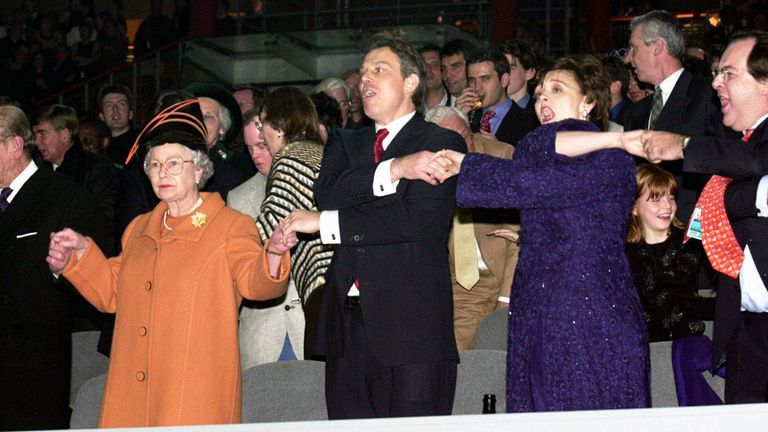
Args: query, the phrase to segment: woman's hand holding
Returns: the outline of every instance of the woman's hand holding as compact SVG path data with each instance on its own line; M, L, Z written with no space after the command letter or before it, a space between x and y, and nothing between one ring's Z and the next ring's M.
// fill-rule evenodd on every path
M643 139L642 139L644 130L634 130L632 131L621 132L619 137L620 139L621 148L629 154L639 157L646 158L646 154L643 143Z
M432 176L442 183L454 176L459 174L465 154L451 150L441 150L433 155L430 161L433 171Z
M51 239L49 245L49 252L46 260L49 265L49 269L55 274L60 274L70 259L73 251L76 253L78 259L80 259L89 246L89 242L84 236L69 228L63 230L55 233L51 233Z

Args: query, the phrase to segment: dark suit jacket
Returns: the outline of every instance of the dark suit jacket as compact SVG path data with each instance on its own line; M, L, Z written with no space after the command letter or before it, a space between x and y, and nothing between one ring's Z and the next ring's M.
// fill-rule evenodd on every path
M453 330L451 282L448 261L447 241L451 223L456 180L452 179L439 186L433 186L421 181L401 180L395 194L379 198L373 195L372 185L376 166L373 153L374 127L353 131L339 130L327 144L319 176L314 185L315 198L320 208L326 210L339 210L341 243L337 248L326 279L318 338L326 356L340 357L348 347L343 347L344 331L342 308L346 295L355 280L359 280L361 308L371 348L380 362L388 366L458 359ZM443 148L466 152L466 146L458 134L425 122L420 114L416 114L397 135L384 153L383 160L403 156L423 150L438 151Z
M69 227L102 241L106 238L106 232L99 218L93 216L97 211L94 203L82 189L69 180L40 167L20 190L4 213L0 217L0 348L0 430L68 428L71 355L70 321L75 298L80 297L64 279L56 280L50 272L45 259L48 253L49 233Z
M734 133L723 126L719 100L711 85L711 80L696 77L688 71L684 70L668 98L654 126L653 130L666 131L689 136L716 136L737 137ZM694 208L699 195L709 176L689 174L682 175L682 161L674 161L661 163L662 167L676 176L679 184L678 202L678 217L682 220L688 220ZM653 98L649 96L627 107L624 113L624 131L647 129Z
M519 140L529 132L539 126L539 122L534 110L526 108L521 108L513 101L510 109L502 121L495 135L497 140L516 146ZM472 117L471 130L474 132L479 132L480 124L482 117L482 113L479 109Z
M115 203L119 182L117 169L108 157L89 152L83 149L80 143L77 139L72 146L65 154L62 163L55 171L57 175L62 175L70 178L92 195L97 207L105 222L108 229L112 230L114 226L115 214ZM111 253L114 249L114 243L110 242L107 254ZM47 167L52 168L51 163L46 163Z
M710 137L693 137L685 151L684 168L687 172L718 174L735 179L728 187L725 196L726 211L737 239L742 247L749 245L750 251L764 285L768 287L768 218L758 217L755 203L758 182L762 176L768 174L768 122L764 121L754 132L748 142L744 143L737 139L730 139ZM720 284L718 288L715 325L713 337L713 363L717 366L733 336L739 321L741 298L738 280L720 274Z

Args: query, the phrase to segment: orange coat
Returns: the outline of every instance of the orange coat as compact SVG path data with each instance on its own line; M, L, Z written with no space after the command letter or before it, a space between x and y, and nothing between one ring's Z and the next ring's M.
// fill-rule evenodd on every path
M79 261L73 256L62 274L100 311L117 313L110 363L99 423L99 427L126 427L238 423L241 419L241 377L238 342L238 310L243 297L255 300L273 299L285 292L289 271L288 254L283 259L278 279L270 278L265 251L259 245L259 233L251 218L226 207L218 194L201 194L205 202L196 212L205 214L205 223L199 228L194 227L190 217L186 217L169 232L161 228L167 204L161 202L152 212L137 217L127 228L123 237L123 253L107 260L93 242Z

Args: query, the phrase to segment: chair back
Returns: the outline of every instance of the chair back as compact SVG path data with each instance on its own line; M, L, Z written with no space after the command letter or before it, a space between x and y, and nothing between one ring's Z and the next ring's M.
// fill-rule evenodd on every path
M460 352L460 364L458 364L456 390L452 414L456 415L469 414L482 414L484 394L494 394L496 398L496 413L506 413L506 351L496 350L484 350L474 349Z
M290 360L256 365L243 372L243 423L254 423L296 421L328 420L325 393L325 366L323 362L308 360Z
M71 429L93 429L97 427L103 397L106 375L99 375L88 380L81 386L76 396L72 405L73 410L70 422Z
M508 319L509 311L507 307L501 309L497 309L490 313L482 322L476 334L475 341L475 349L488 350L497 350L506 351L508 343Z
M70 407L74 405L75 398L81 386L88 380L92 378L106 373L108 369L109 358L97 351L98 342L100 335L99 331L72 332L72 356L71 373L70 396Z

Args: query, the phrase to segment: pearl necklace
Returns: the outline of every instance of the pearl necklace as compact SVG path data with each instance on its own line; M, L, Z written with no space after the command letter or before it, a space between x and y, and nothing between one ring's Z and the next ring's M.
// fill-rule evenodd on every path
M168 231L172 231L174 229L168 225L167 222L167 217L169 213L169 209L168 209L164 212L162 224ZM199 197L195 204L189 212L188 214L192 213L202 205L203 201L202 197Z

